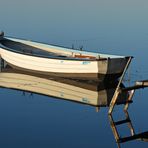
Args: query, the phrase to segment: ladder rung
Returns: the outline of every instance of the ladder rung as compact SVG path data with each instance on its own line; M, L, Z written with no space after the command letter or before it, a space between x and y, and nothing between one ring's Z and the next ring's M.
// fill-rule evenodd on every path
M134 90L146 87L147 86L141 85L135 85L133 86L127 87L120 89L121 92L126 91Z
M114 122L115 125L119 125L130 122L132 121L129 119L124 119L126 120L122 120L120 121Z

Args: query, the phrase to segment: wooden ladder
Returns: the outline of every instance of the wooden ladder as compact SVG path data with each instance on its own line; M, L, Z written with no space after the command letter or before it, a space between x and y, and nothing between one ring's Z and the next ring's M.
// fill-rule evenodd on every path
M135 133L135 131L131 120L129 115L127 111L124 111L125 115L125 119L117 121L114 121L112 114L109 115L109 119L111 128L117 144L118 148L120 148L120 144L123 143L128 142L134 140L148 141L148 131L139 133ZM119 133L117 125L118 126L123 125L126 124L127 124L128 128L130 131L130 135L128 136L121 137Z
M138 81L136 82L134 86L132 86L124 88L120 88L120 86L122 82L126 72L128 68L130 63L131 63L132 57L129 57L129 59L126 65L121 77L120 78L119 82L113 96L109 106L109 109L108 114L111 114L113 111L115 105L118 98L119 94L125 91L128 91L129 92L129 96L126 102L124 109L125 111L127 110L129 106L129 102L131 102L135 92L135 90L142 88L148 87L148 80Z
M132 99L136 90L139 89L143 88L148 87L148 80L144 80L142 81L137 81L134 86L132 86L124 88L119 88L116 90L114 95L111 101L109 111L108 114L111 114L118 98L119 94L123 92L128 91L129 93L129 95L127 99L124 107L124 111L127 111L129 106L129 103L132 102ZM113 104L111 104L112 103L113 101Z
M135 134L134 128L130 119L129 115L127 111L123 112L125 113L125 119L117 121L114 121L113 117L110 113L109 117L110 125L114 136L117 144L118 146L118 148L120 148L120 143L126 142L132 140L132 138ZM127 124L130 131L131 135L126 137L120 137L120 134L119 134L117 126L124 125L122 124Z
M133 57L129 57L129 58L123 72L121 76L118 84L113 96L109 106L109 110L108 114L111 114L113 110L116 103L118 97L120 93L120 86L122 82L126 72L130 64Z

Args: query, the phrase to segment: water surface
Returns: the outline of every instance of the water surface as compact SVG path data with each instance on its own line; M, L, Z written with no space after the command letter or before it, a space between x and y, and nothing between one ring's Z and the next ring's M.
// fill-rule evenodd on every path
M147 17L148 11L148 2L145 0L126 0L122 1L116 0L91 0L77 0L73 1L65 0L57 1L59 0L41 0L43 1L28 0L24 1L16 0L11 1L7 0L2 0L0 7L0 29L4 31L7 36L22 38L48 43L56 44L64 46L78 48L82 46L84 50L123 55L132 55L134 58L124 82L124 83L132 85L136 79L147 79L148 71L147 57L148 53L148 21ZM0 90L0 116L1 120L0 125L0 146L4 148L17 147L28 148L37 147L35 148L50 147L54 148L63 147L61 148L78 147L94 148L103 147L117 147L115 139L111 129L109 119L107 113L109 108L105 107L100 108L99 112L96 112L96 108L91 106L68 101L65 101L51 97L8 89L2 88ZM136 133L146 132L148 130L147 123L148 125L147 112L148 101L147 99L148 93L147 89L136 91L133 102L128 111ZM148 143L137 140L132 141L121 144L121 147L138 147L148 147ZM125 117L121 106L117 106L114 111L114 118L118 120ZM126 126L122 126L119 128L121 136L129 135L129 131Z

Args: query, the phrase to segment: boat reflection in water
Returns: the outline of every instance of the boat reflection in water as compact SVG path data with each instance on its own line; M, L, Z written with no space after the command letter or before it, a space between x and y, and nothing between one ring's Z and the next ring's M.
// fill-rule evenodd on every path
M20 90L27 91L53 97L71 101L74 101L94 106L108 106L111 100L115 90L118 83L117 81L108 83L103 82L87 81L74 80L59 78L55 78L43 75L35 74L30 73L16 70L9 68L5 68L0 74L0 86L2 87ZM117 104L122 104L126 102L126 98L128 97L128 93L126 92L127 93L123 92L119 97ZM125 87L123 85L123 83L121 87Z
M33 93L42 94L42 95L51 96L55 98L72 101L98 107L109 106L111 100L114 94L116 88L118 84L118 81L114 82L104 82L86 81L74 80L70 79L56 78L43 75L35 74L18 70L15 70L11 68L4 68L0 74L0 87L1 87L26 91ZM120 143L126 142L132 140L138 139L145 140L145 142L148 138L148 132L141 133L136 135L130 119L129 115L127 111L125 111L125 116L126 116L125 120L123 120L115 122L112 115L109 115L109 119L112 131L118 145L118 147L120 147ZM121 138L118 132L119 131L118 130L116 126L127 123L129 127L131 132L131 136L123 138ZM120 94L120 95L117 102L118 105L125 104L129 96L129 92L124 92ZM125 87L122 83L120 87Z

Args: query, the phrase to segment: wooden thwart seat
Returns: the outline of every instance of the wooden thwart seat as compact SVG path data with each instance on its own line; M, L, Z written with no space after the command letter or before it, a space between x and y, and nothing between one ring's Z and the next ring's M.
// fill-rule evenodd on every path
M75 58L86 58L91 59L95 59L97 58L93 56L81 55L75 55Z

